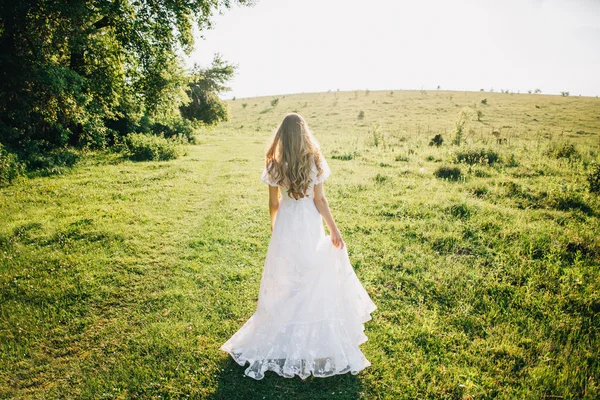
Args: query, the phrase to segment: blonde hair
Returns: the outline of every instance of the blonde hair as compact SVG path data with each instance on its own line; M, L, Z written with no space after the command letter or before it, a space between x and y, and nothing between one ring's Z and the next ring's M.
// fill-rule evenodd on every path
M286 115L273 137L266 153L265 161L267 172L275 183L286 188L289 196L297 200L308 196L306 193L312 181L312 159L314 159L317 170L317 177L322 174L320 145L314 137L303 117L296 113L291 113Z

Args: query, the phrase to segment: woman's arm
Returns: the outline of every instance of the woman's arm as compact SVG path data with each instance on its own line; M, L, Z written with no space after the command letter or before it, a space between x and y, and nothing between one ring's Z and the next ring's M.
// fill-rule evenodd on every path
M344 247L344 243L341 237L341 234L335 223L329 207L328 202L325 196L324 190L323 183L320 183L314 186L314 196L313 200L316 207L326 223L330 232L332 242L334 246L341 249Z
M271 231L273 231L275 221L277 212L279 207L279 199L278 192L279 188L277 186L273 186L269 185L269 204L271 223Z

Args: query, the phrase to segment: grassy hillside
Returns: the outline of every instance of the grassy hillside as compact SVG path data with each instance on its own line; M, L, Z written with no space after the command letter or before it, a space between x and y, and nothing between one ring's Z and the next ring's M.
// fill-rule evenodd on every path
M600 394L599 336L600 290L600 199L589 191L587 177L600 160L600 99L517 94L401 91L370 92L360 91L265 97L230 101L232 121L198 136L198 145L186 146L187 155L171 162L131 162L109 154L89 154L77 166L61 175L24 179L0 192L0 398L206 398L219 399L286 398L335 399L420 398L597 398ZM242 377L243 369L217 348L253 313L270 233L266 186L260 182L263 154L271 132L289 110L301 113L311 125L332 170L325 189L358 276L378 307L365 329L369 340L361 347L372 365L360 374L320 379L284 379L270 373L261 382ZM441 134L445 143L439 147L428 145L435 134ZM457 128L462 131L461 145L453 145Z

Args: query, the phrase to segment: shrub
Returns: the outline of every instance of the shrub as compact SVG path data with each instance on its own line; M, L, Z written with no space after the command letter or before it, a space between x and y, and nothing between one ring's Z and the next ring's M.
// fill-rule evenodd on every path
M248 104L246 103L242 103L242 108L245 109L246 108Z
M386 181L389 178L386 176L381 174L377 174L375 177L375 181L378 183L382 183Z
M440 147L443 143L443 139L441 135L440 134L436 134L431 140L429 143L429 146L433 146Z
M358 153L354 152L345 152L347 153L338 154L334 154L330 157L333 159L337 159L340 160L347 161L351 160L357 156L358 156Z
M520 164L515 155L513 154L515 153L511 153L505 163L506 167L516 167L520 165Z
M466 219L470 218L471 212L467 204L463 202L463 203L454 204L447 209L448 212L453 216L457 218Z
M125 137L126 154L129 158L136 161L165 160L169 160L177 158L178 154L178 148L176 143L172 140L167 139L163 137L143 134L130 134Z
M70 149L57 149L43 152L41 151L29 154L26 162L28 170L36 170L48 173L56 173L60 171L60 168L69 167L73 166L79 159L79 155Z
M455 129L454 133L455 133L452 143L455 145L461 145L463 137L464 132L466 125L468 117L467 118L467 113L463 110L460 114L459 118L455 125Z
M455 162L460 163L465 163L470 165L479 164L485 164L490 165L498 161L499 157L498 153L493 150L489 149L469 149L455 153Z
M279 98L274 98L276 99L273 99L270 103L272 107L273 107L277 106L279 102Z
M485 186L481 185L483 186L478 186L474 187L471 189L471 193L477 197L481 197L480 198L485 196L489 193L489 189Z
M181 118L172 118L174 119L153 123L149 131L156 136L162 136L166 138L177 138L188 142L191 141L195 131L193 123L189 120Z
M364 119L365 114L364 111L361 110L358 115L357 118L360 120Z
M24 173L24 164L19 161L18 157L14 154L8 152L0 143L0 186L11 184L16 178Z
M437 178L442 179L457 181L459 180L462 174L460 168L456 167L444 166L440 166L442 167L437 168L434 174Z
M587 178L589 185L589 191L592 193L600 193L600 164L596 164L593 169L591 173L589 174Z
M375 125L372 129L371 134L372 132L372 142L375 147L379 147L380 144L382 144L384 149L385 149L385 145L384 136L383 132L381 130L379 125Z
M562 211L569 211L578 210L583 212L589 215L593 213L591 208L587 205L582 195L576 192L568 191L570 192L555 193L549 200L549 206L555 209Z
M546 155L559 159L559 158L574 159L579 157L579 153L573 144L569 143L554 143L546 150Z
M409 157L407 155L401 154L397 154L395 158L395 161L403 162L407 162L409 161Z

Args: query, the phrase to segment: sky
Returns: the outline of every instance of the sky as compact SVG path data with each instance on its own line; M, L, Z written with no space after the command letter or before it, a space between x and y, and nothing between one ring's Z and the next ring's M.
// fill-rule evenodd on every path
M196 34L195 50L185 59L188 69L195 63L208 67L214 54L219 52L225 61L237 65L237 72L230 84L232 91L221 94L224 99L295 93L358 90L444 89L448 90L493 91L507 90L524 93L537 88L554 95L567 90L571 95L600 96L600 0L372 0L368 1L340 0L258 0L253 7L234 7L213 18L213 29Z

